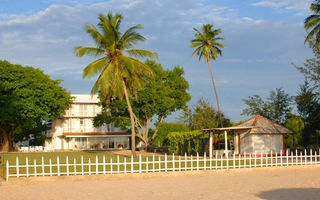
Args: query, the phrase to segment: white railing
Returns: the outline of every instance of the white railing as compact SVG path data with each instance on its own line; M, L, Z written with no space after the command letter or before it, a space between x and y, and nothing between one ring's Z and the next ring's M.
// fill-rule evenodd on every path
M221 169L251 168L264 167L292 166L297 165L309 165L320 164L320 150L307 152L306 150L300 152L296 151L283 153L275 153L265 154L261 153L234 155L228 157L216 156L213 158L208 158L205 153L200 157L198 153L196 157L184 155L185 156L175 156L173 153L171 157L166 154L163 156L157 156L153 155L148 157L142 157L140 154L138 158L128 157L121 157L118 155L115 161L113 157L108 158L106 155L102 156L95 155L95 158L85 158L82 156L77 159L76 158L70 159L68 155L63 160L58 156L54 159L45 159L42 155L41 160L34 160L30 161L28 157L23 162L17 156L14 165L7 160L6 165L6 180L8 181L10 177L51 176L89 175L94 174L108 174L131 173L167 172L172 171L214 170Z

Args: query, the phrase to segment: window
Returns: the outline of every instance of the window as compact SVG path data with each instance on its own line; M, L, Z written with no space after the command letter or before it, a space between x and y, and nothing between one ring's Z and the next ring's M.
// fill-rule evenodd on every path
M84 124L84 119L80 119L80 126L83 126Z

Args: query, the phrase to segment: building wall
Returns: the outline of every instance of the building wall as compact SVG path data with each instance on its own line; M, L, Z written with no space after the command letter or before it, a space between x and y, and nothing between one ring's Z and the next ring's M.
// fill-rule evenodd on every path
M254 147L254 151L256 151L258 153L262 152L263 153L270 153L271 151L274 153L280 153L281 150L283 150L283 139L282 135L279 134L279 135L256 134L251 136L253 141Z
M52 122L52 128L47 131L47 136L52 138L50 140L46 141L45 146L50 147L53 149L74 149L75 143L75 138L65 138L63 133L69 133L104 132L126 132L122 130L113 126L112 124L103 126L96 128L93 125L93 119L97 114L101 112L101 108L98 104L98 100L97 95L73 95L75 98L73 102L66 111L64 115L61 116L57 119Z

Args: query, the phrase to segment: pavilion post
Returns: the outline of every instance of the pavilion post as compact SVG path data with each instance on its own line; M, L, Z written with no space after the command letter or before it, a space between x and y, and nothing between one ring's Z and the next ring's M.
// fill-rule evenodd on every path
M227 132L225 129L224 133L225 141L225 154L227 158L228 156L228 147L227 136Z
M213 156L213 134L214 133L210 132L209 143L209 155L211 159Z

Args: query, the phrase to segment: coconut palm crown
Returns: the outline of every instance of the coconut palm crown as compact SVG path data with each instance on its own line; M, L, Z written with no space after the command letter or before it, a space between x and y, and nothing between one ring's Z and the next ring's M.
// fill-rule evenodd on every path
M192 55L197 55L199 59L200 62L203 57L208 64L209 69L211 77L213 87L216 98L218 112L219 114L219 118L221 127L223 127L223 122L221 114L220 104L218 95L214 80L211 63L211 60L215 60L219 57L217 56L222 56L222 52L221 48L222 48L226 47L224 45L220 43L220 41L225 39L223 37L219 37L220 32L221 34L221 29L213 29L213 25L211 24L204 24L202 27L201 31L195 28L194 29L196 33L195 34L195 39L191 40L191 44L190 47L195 49Z
M308 31L307 35L305 39L305 43L308 42L309 42L310 46L315 49L319 49L320 41L320 0L315 0L310 6L310 10L314 13L305 19L304 26L307 31Z
M123 19L122 15L118 14L113 15L110 11L106 17L103 13L99 15L99 22L96 27L91 24L86 24L86 31L94 41L96 45L95 47L79 46L75 47L74 51L75 55L81 57L86 55L98 57L98 59L89 64L83 71L83 78L98 77L91 91L92 94L98 92L103 95L108 99L117 98L121 100L124 96L127 103L131 124L131 143L132 155L135 155L135 120L129 98L137 93L137 91L143 88L145 82L147 77L152 75L151 69L144 63L138 60L140 58L157 58L157 53L148 50L133 48L134 44L147 40L136 31L143 28L141 25L136 25L132 26L122 33L120 31L120 25Z

